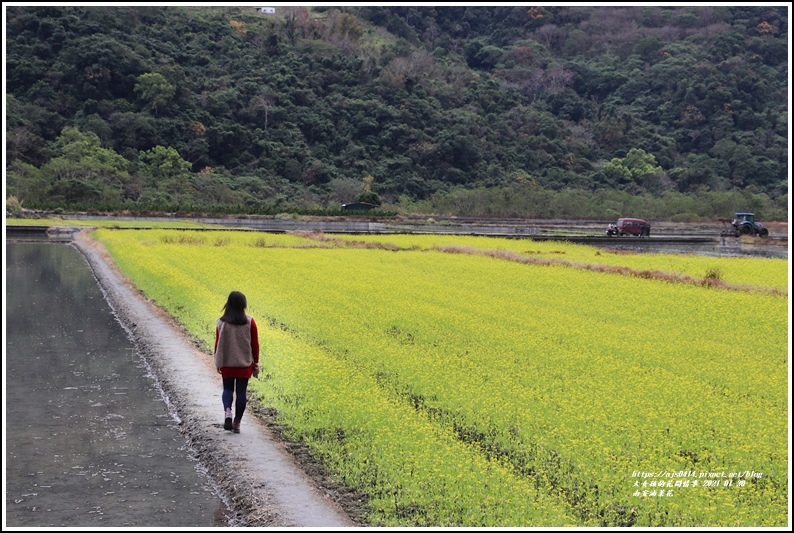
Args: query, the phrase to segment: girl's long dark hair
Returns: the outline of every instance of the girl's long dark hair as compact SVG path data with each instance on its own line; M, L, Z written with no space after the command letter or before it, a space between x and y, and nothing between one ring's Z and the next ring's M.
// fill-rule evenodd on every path
M247 323L247 317L245 312L247 305L247 301L245 295L238 291L232 291L229 295L226 303L223 307L223 314L221 318L224 322L232 324L242 325Z

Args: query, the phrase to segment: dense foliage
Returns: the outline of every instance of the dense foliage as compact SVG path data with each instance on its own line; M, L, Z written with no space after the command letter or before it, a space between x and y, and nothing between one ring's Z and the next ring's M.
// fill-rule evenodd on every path
M600 199L588 216L624 215L637 198L662 203L661 216L727 216L751 202L762 217L788 218L788 7L707 6L583 7L428 7L422 6L278 7L274 16L249 7L100 7L20 6L6 8L6 189L28 207L225 210L255 212L338 210L342 203L373 202L389 209L537 217L553 199L570 195ZM680 210L681 194L697 206L719 204L720 208ZM457 197L474 199L455 207Z

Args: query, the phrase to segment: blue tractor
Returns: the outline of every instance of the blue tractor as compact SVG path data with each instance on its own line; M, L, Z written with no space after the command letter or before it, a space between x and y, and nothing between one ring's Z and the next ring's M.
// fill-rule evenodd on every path
M768 229L764 227L761 223L756 221L754 213L741 212L737 212L734 219L730 221L729 229L723 231L723 236L732 236L736 237L743 236L754 236L767 237L769 233ZM719 219L727 223L730 219Z

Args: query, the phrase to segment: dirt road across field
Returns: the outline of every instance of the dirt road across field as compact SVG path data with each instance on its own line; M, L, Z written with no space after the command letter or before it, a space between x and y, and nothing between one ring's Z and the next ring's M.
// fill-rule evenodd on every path
M255 405L249 404L239 435L222 428L221 382L209 354L202 351L167 314L147 300L119 273L101 245L89 238L85 230L74 234L74 244L84 254L111 306L122 322L133 334L137 348L149 363L179 420L183 432L211 477L223 491L233 515L227 518L233 526L334 528L364 525L353 519L343 499L353 497L334 490L331 485L317 482L318 474L309 475L291 450L291 445L282 439L266 424L265 418L254 416Z

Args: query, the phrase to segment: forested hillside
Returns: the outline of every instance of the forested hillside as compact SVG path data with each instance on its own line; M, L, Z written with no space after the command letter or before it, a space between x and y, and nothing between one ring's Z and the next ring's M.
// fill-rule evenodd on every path
M30 208L227 211L255 213L336 212L344 202L380 203L384 211L539 217L611 217L617 215L688 219L731 215L733 210L753 210L766 218L788 218L788 6L497 7L276 7L274 15L249 7L99 7L17 6L6 9L6 192Z

